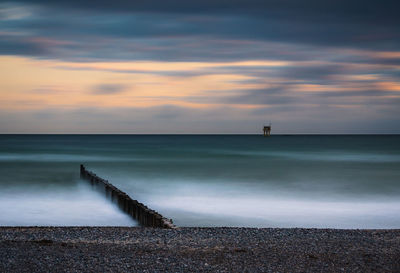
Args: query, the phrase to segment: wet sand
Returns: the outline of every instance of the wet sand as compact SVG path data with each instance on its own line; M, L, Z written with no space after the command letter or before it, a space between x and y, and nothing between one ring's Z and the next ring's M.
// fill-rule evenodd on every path
M400 230L354 230L310 229L202 228L180 228L171 230L163 229L133 227L0 227L0 272L400 272Z

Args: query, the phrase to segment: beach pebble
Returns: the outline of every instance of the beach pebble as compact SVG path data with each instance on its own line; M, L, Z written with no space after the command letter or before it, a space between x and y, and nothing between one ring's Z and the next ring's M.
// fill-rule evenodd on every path
M0 272L179 272L395 272L400 270L400 230L349 230L303 229L211 228L180 228L172 230L136 227L132 228L126 227L1 227L0 231Z

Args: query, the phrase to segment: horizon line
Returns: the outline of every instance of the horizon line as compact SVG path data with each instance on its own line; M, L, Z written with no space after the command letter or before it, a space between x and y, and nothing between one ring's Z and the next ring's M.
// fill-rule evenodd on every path
M0 135L126 135L149 136L186 136L184 135L191 136L236 136L240 135L245 136L263 136L262 133L253 134L249 133L0 133ZM377 136L400 135L400 133L281 133L277 134L271 134L270 137L275 136L304 136L311 135L342 136Z

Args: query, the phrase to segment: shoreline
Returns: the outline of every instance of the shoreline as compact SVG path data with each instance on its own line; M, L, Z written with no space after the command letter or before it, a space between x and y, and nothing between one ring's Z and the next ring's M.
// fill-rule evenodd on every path
M129 271L148 272L304 272L400 272L400 229L341 229L275 228L234 228L224 227L202 228L191 227L187 228L167 229L136 227L21 227L0 227L0 272L68 272L73 271L96 272L125 272Z

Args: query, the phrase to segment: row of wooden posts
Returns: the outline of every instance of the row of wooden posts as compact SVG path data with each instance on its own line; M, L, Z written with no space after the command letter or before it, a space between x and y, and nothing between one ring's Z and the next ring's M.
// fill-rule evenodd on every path
M138 221L141 226L149 227L164 228L176 228L171 219L167 219L157 212L149 208L143 204L131 198L124 192L119 189L110 183L106 180L99 177L94 173L86 169L84 165L80 165L80 177L91 182L91 184L97 186L101 188L105 191L106 195L110 197L112 201L116 201L118 205L124 212L128 214L133 218Z

